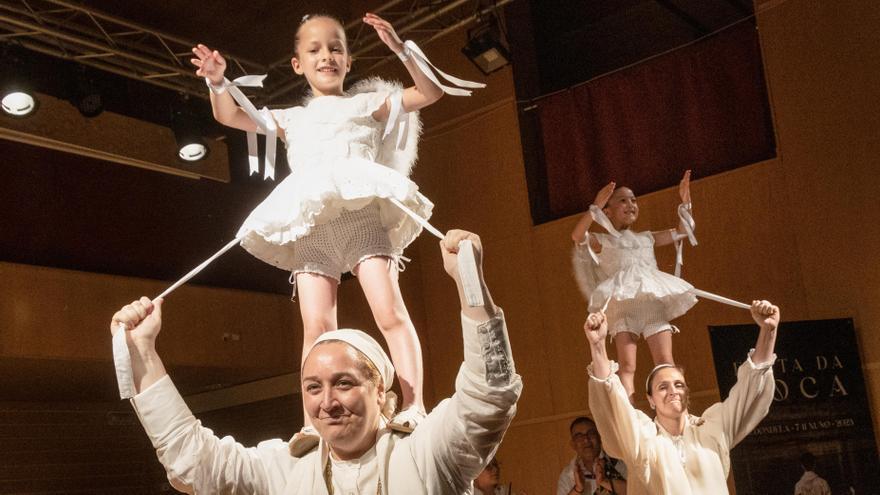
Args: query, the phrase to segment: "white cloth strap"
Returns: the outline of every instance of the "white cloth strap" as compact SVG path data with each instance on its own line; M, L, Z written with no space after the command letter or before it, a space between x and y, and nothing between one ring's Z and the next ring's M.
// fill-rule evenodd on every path
M407 140L409 129L407 113L403 110L402 95L402 91L396 91L389 96L390 107L389 111L389 115L383 135L383 139L387 138L395 129L395 125L399 129L395 145L398 150L404 149Z
M266 134L266 145L264 179L274 180L276 152L277 128L275 121L267 107L258 110L238 87L263 87L263 81L267 75L262 75L246 75L231 81L224 79L222 86L227 89L233 98L257 126L259 132ZM259 160L256 133L248 131L247 136L249 167L249 171L251 175L259 172Z
M486 84L464 80L445 73L432 64L418 46L412 40L404 42L404 49L398 56L403 56L408 60L411 56L421 72L446 94L461 96L468 96L472 94L471 90L460 88L483 88ZM383 139L389 136L397 126L398 132L395 145L397 149L402 150L406 144L409 130L409 120L403 106L403 91L395 91L389 98L390 105L388 118L383 135ZM441 83L434 70L447 81L459 87L447 86Z
M409 40L404 43L405 49L419 68L430 80L447 94L459 96L468 96L472 94L472 90L460 88L484 88L486 84L464 80L450 75L442 71L431 63L419 47L413 41ZM435 71L444 79L458 87L452 87L442 84L434 72Z
M136 392L134 384L130 353L127 343L126 334L126 325L121 323L113 336L112 341L114 363L119 391L121 399L129 399L135 396Z
M112 340L114 364L116 371L117 380L121 399L127 399L136 396L133 378L130 355L125 335L126 329L124 325L120 325ZM222 248L189 272L154 299L164 298L198 273L223 254L241 241L243 235L232 240Z
M611 235L615 237L620 237L621 233L614 227L610 220L598 206L594 204L590 204L589 211L592 219L601 226ZM598 266L599 260L589 243L589 230L585 234L584 244L591 258Z
M211 263L223 254L241 241L245 234L242 234L231 241L218 251L189 272L176 282L169 287L154 299L164 298L183 284L196 275Z
M458 264L459 275L465 295L465 299L470 307L476 307L483 306L485 302L483 297L472 244L468 239L459 243ZM442 241L445 237L439 230L418 214L398 200L394 197L388 199L402 210L420 225Z
M692 203L681 203L677 209L680 220L680 223L684 230L692 247L698 244L695 234L695 221L691 213L692 207Z
M621 233L615 228L610 220L598 206L594 204L591 204L589 210L590 213L594 221L604 228L611 235L615 237L620 237Z
M691 291L695 296L715 301L724 304L743 309L749 310L751 309L750 305L702 290L694 288Z
M681 276L681 268L683 265L683 239L687 238L692 246L697 246L697 241L695 235L695 221L691 213L692 206L691 203L681 203L677 209L678 215L680 219L680 225L685 232L683 235L674 230L673 234L673 239L675 243L676 253L676 261L674 274L677 278Z

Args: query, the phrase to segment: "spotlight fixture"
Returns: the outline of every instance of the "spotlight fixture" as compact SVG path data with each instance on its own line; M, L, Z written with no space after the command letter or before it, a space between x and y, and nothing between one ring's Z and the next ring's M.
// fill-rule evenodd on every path
M180 109L177 109L172 112L171 128L174 133L178 149L178 156L183 160L189 162L194 162L202 159L208 154L208 148L202 134L202 126L197 113L186 104L183 104Z
M8 91L4 89L2 99L2 108L4 112L12 116L21 117L29 115L36 107L36 102L32 95L24 91L18 91L12 90Z
M23 66L19 57L12 53L8 46L4 46L0 60L0 104L6 114L17 117L24 117L32 113L36 108L38 103L29 85L25 82Z
M500 69L510 63L510 56L505 39L497 17L493 14L489 19L468 32L468 41L462 51L483 73L487 75Z
M98 116L103 112L104 108L102 95L95 80L86 71L85 67L79 66L76 70L75 78L70 99L71 102L84 117L91 118Z

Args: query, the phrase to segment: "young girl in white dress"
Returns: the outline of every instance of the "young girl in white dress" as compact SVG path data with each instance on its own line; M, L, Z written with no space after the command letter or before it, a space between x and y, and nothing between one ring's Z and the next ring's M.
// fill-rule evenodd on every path
M442 86L427 67L427 60L412 42L403 43L388 22L373 14L366 14L362 21L373 27L382 41L402 60L415 84L407 89L376 79L366 80L345 93L342 85L352 63L343 26L337 19L327 15L304 16L295 36L295 54L291 61L294 72L305 77L311 89L311 97L301 106L271 112L280 137L286 144L291 173L248 217L239 231L242 246L259 259L291 272L291 281L298 292L304 331L303 358L318 336L337 327L337 287L342 274L350 271L358 278L377 324L386 339L401 385L404 409L392 422L406 431L424 416L422 355L419 340L398 286L398 267L403 250L420 233L421 227L393 202L399 202L424 218L429 218L433 204L418 192L418 186L407 177L414 160L420 125L416 111L435 102L446 92L467 95L468 91ZM196 74L207 79L215 118L222 124L249 132L257 131L257 125L226 91L229 83L224 77L226 62L218 52L200 44L193 49ZM307 424L299 438L310 437L313 432ZM459 85L483 86L456 80Z
M583 216L570 235L575 243L573 259L574 271L579 287L589 302L589 312L593 313L605 310L609 326L609 334L615 342L619 361L619 377L629 397L634 393L633 379L636 367L637 341L642 336L647 342L655 365L673 362L671 334L679 330L669 322L685 313L698 301L692 292L693 286L680 278L658 270L653 247L679 243L685 237L693 237L688 227L690 204L690 171L686 171L679 185L679 191L682 203L679 209L682 221L677 228L654 232L633 232L630 228L638 218L639 208L635 194L628 187L617 187L613 181L599 191L588 213ZM595 221L603 226L608 233L589 232L589 227Z

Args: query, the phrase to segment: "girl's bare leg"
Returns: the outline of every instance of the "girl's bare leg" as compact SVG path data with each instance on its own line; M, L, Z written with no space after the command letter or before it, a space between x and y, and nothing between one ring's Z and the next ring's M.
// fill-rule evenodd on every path
M668 331L662 331L654 334L646 338L655 366L661 364L674 364L672 353L672 330Z
M402 398L402 410L412 406L424 411L423 388L423 368L422 353L418 336L404 303L398 283L398 272L393 266L389 268L389 259L385 257L367 258L357 266L356 273L376 322L387 342L395 369L401 384Z
M296 275L297 293L303 324L303 344L301 358L301 365L314 342L321 334L337 329L337 293L338 285L337 281L329 277L311 273L300 273ZM309 427L311 423L308 414L304 410L304 424Z
M637 352L637 344L638 336L632 332L620 331L614 337L614 341L616 346L619 367L618 374L622 384L631 402L634 400L634 376L636 368Z

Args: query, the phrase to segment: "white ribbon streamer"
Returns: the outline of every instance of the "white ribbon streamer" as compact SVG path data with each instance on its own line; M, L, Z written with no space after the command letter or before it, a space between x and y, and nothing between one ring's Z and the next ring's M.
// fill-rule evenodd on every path
M259 131L266 135L266 146L264 179L274 180L276 152L277 126L268 109L264 107L259 111L238 87L263 87L263 81L267 75L262 75L246 75L231 81L224 79L223 85L238 104L257 126ZM247 138L249 162L249 173L252 175L259 172L259 163L256 133L248 132Z
M695 288L690 291L695 295L695 296L715 301L724 304L743 309L750 310L751 306L747 304L731 299L705 291Z
M125 335L127 328L121 323L112 340L114 364L116 371L117 381L121 399L127 399L135 396L136 392L132 374L131 359ZM196 275L216 259L234 246L239 243L243 235L234 239L209 258L189 272L154 299L164 298L187 281Z
M461 96L471 96L472 91L443 85L435 74L434 70L451 83L461 87L472 88L484 88L485 84L460 79L445 73L432 64L418 46L412 41L405 41L404 46L404 57L411 55L419 70L446 94ZM406 143L409 130L409 120L406 116L407 112L403 109L402 92L398 91L389 96L390 103L389 116L383 134L383 139L387 137L398 127L397 139L395 145L397 149L403 149Z
M681 203L677 209L681 225L685 231L691 245L695 247L698 243L695 236L695 221L691 213L692 207L692 203Z
M383 140L389 136L394 130L396 126L400 127L395 145L397 149L402 149L405 145L409 127L407 115L403 110L402 95L402 91L395 91L389 98L390 106L388 119L383 134Z
M673 240L675 244L676 252L676 261L674 273L676 277L680 277L683 264L683 244L682 239L687 238L692 246L697 246L697 241L695 235L695 221L690 212L692 207L690 203L681 203L677 209L680 220L680 225L685 232L684 235L673 231Z
M459 96L470 96L473 91L460 88L485 88L485 84L465 80L449 75L433 65L419 47L413 41L409 40L404 43L404 49L408 53L419 68L435 85L442 89L444 93ZM452 87L442 84L434 73L435 70L444 79L458 87Z
M469 240L459 242L458 265L459 275L467 304L471 307L483 306L484 302L472 244ZM442 240L446 237L439 230L422 217L394 197L388 199L394 204L400 208L416 222L436 237Z
M164 298L179 287L196 275L216 259L241 241L245 234L235 238L217 252L189 272L154 299Z
M594 221L604 228L611 235L615 237L619 237L621 236L620 232L616 230L611 221L597 205L591 203L589 211ZM589 243L589 230L585 234L585 239L584 244L591 258L598 266L599 260Z
M136 396L131 363L131 359L126 337L126 324L120 323L117 330L112 339L113 354L118 386L121 399L128 399Z
M589 210L593 220L604 228L605 228L608 233L615 237L620 237L621 233L615 228L610 220L598 206L594 204L591 204Z
M390 196L389 200L404 211L408 215L420 225L442 241L445 237L444 234L419 215L396 198Z

